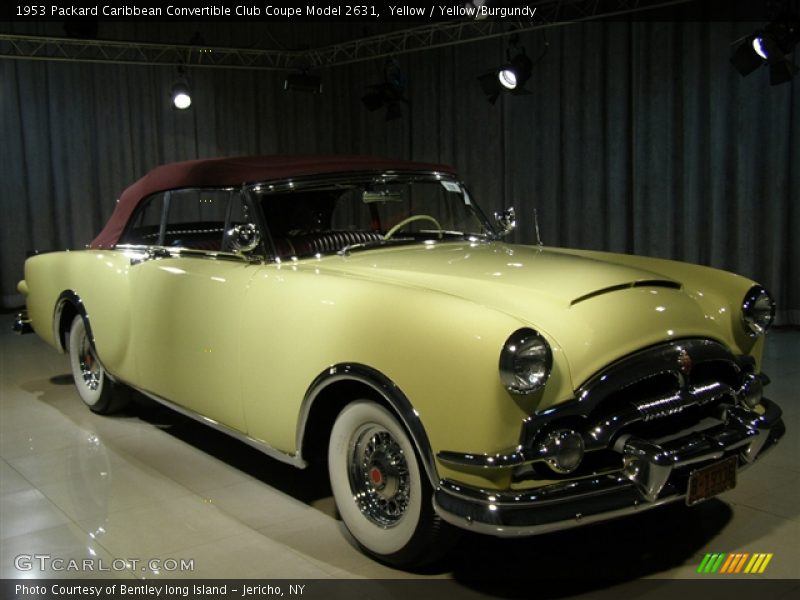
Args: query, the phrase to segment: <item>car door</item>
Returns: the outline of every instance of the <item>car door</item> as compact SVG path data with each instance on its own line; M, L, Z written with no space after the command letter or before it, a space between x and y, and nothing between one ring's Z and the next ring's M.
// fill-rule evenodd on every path
M167 192L151 200L160 206L144 206L142 210L161 215L158 230L150 224L147 251L140 262L131 267L133 286L132 328L136 354L137 383L141 389L238 431L245 430L240 389L239 350L241 305L250 280L259 268L259 264L234 252L225 233L232 223L248 221L247 201L236 189L192 189Z

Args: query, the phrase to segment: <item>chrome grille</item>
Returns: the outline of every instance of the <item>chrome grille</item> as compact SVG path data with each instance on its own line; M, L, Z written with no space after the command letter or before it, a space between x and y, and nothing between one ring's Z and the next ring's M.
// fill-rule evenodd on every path
M667 417L681 412L686 408L687 404L680 394L673 394L675 395L650 400L646 399L634 401L632 403L644 421L647 422L657 419Z
M682 339L647 348L623 358L597 374L576 390L576 400L532 416L525 423L521 445L534 447L539 437L554 427L556 421L580 419L585 423L587 451L609 448L612 441L623 430L627 431L633 426L647 428L649 436L669 435L672 429L678 430L687 425L687 421L704 418L715 411L720 401L733 404L747 374L752 368L746 357L737 357L719 343L703 339Z
M700 339L684 339L654 346L625 357L598 373L576 390L575 400L529 417L523 429L521 443L522 448L535 448L547 432L567 425L583 432L585 456L581 465L569 477L577 477L628 470L625 475L638 483L641 473L669 474L672 469L714 459L720 452L745 451L743 460L752 461L766 439L759 428L761 416L747 407L761 400L761 376L755 372L755 362L750 356L736 356L718 342ZM514 476L515 481L555 478L559 477L538 463L516 469ZM656 498L662 484L645 476L648 483L642 491L648 499Z

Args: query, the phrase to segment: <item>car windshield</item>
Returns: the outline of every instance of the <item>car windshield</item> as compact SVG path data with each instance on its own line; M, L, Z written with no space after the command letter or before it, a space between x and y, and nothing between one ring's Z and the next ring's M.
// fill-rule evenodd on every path
M339 180L300 185L287 182L280 185L253 186L252 192L263 213L268 231L278 256L282 258L310 256L365 249L391 244L491 236L493 232L485 217L470 198L462 184L454 180L431 176L423 178L394 176L390 179L385 177Z

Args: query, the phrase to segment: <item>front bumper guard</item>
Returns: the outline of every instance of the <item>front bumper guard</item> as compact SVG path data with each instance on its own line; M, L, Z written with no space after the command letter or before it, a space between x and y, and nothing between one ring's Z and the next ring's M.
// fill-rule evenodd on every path
M507 492L478 489L448 480L441 481L434 495L434 508L444 520L456 526L502 537L533 535L619 517L687 498L691 466L715 461L727 456L737 456L737 471L752 463L780 439L785 431L780 408L768 399L762 399L763 413L753 416L753 412L736 407L730 407L725 424L664 442L652 442L631 436L622 436L613 447L623 457L623 469L618 472L553 484L531 490Z

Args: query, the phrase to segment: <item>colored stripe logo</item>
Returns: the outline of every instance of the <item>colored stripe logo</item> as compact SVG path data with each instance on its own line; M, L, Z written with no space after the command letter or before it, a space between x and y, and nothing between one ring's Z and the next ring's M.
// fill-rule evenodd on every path
M707 553L697 569L697 573L706 574L759 574L764 573L769 563L773 557L773 553L733 553L729 554L723 553Z

